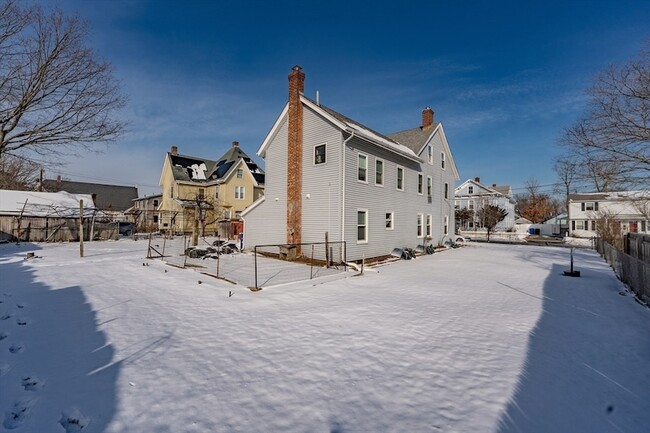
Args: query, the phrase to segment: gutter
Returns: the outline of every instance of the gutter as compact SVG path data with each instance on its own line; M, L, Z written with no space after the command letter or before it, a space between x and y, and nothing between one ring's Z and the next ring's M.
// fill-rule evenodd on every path
M341 241L345 242L345 151L347 143L355 136L355 131L347 131L351 133L351 134L348 138L344 140L342 144L341 167Z

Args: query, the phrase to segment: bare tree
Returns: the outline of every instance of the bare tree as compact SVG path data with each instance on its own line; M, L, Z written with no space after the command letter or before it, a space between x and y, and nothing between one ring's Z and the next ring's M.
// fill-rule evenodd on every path
M467 222L472 221L474 216L474 211L468 208L464 208L460 209L455 209L455 220L459 227L465 229Z
M575 184L578 179L579 173L578 171L579 167L577 162L573 159L565 155L556 159L553 167L558 177L559 181L556 187L556 193L563 195L565 199L564 204L565 209L568 213L569 203L569 196L575 189Z
M479 221L481 221L482 226L487 230L487 241L490 242L490 235L499 222L503 221L508 214L506 210L498 206L492 205L486 203L484 206L477 211L477 217Z
M4 155L0 157L0 189L21 190L33 190L36 186L40 167L35 163L30 160L10 155Z
M111 64L98 59L95 53L85 45L89 33L86 24L77 17L66 17L59 11L48 13L38 6L21 8L16 0L6 0L0 4L0 94L0 157L10 154L57 156L71 150L113 140L122 133L126 123L116 119L116 112L123 107L126 101L125 97L121 96L118 82L114 79Z
M589 164L585 173L592 176L609 176L596 189L604 191L616 188L650 184L650 41L640 53L639 57L620 67L613 66L601 72L587 92L589 98L586 112L576 123L564 131L560 142Z

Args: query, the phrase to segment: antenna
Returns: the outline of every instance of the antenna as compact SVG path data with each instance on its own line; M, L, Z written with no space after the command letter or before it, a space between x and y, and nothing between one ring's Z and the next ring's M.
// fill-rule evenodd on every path
M316 101L317 105L321 106L320 105L320 99L319 92L320 91L316 90Z

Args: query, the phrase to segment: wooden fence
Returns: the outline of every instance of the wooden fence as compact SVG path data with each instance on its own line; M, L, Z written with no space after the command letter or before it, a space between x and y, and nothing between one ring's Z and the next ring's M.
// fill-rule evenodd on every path
M19 224L17 216L0 216L0 240L8 241L43 242L66 242L79 240L79 218L46 217L22 217ZM112 222L93 222L92 218L84 218L84 240L97 239L117 239L119 235L118 223Z
M597 250L602 257L612 266L620 280L627 284L636 294L639 298L650 305L650 254L648 254L650 247L650 237L646 235L630 234L627 235L624 243L626 251L620 251L602 240L597 241ZM632 254L625 252L629 250Z

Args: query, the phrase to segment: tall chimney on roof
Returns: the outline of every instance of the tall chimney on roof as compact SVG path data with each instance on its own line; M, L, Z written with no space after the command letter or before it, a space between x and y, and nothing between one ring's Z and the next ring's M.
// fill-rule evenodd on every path
M176 146L171 146L171 151L169 152L173 155L177 155L178 151L178 147Z
M431 127L432 125L433 127L434 119L434 114L433 110L429 107L425 107L422 111L422 129L426 129Z
M239 142L237 141L233 141L232 143L232 147L235 148L235 147L239 147Z
M287 243L294 244L301 244L302 204L302 164L303 130L303 109L300 98L304 91L304 85L305 75L302 71L300 66L295 65L288 77L289 85L288 120L287 178ZM296 253L300 255L299 246Z

